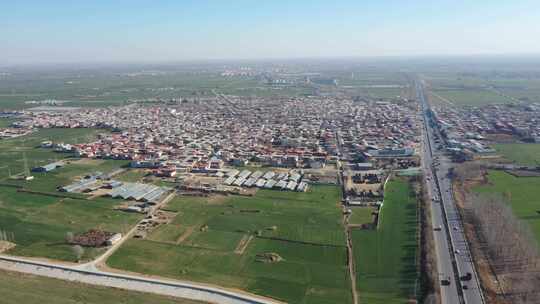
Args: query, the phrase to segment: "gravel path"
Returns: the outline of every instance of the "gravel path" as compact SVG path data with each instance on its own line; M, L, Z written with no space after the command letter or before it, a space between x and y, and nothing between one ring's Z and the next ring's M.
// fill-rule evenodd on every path
M226 290L201 284L161 279L157 279L113 273L100 270L84 270L79 267L62 265L49 262L34 261L27 259L0 255L0 268L6 270L19 272L90 284L151 293L200 301L212 303L229 304L274 304L283 303L277 301L252 295L245 293Z

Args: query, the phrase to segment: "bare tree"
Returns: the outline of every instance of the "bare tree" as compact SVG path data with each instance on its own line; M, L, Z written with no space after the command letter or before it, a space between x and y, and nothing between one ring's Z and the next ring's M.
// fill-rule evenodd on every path
M474 194L469 193L467 203L472 215L472 221L478 233L482 248L487 254L491 265L498 276L504 277L507 295L513 303L540 303L540 269L539 265L540 255L537 242L528 225L517 218L505 200L511 199L509 194L498 195Z
M82 246L78 245L74 245L72 248L73 252L76 257L77 261L80 261L84 254L84 248Z
M66 235L65 239L68 244L74 243L73 242L74 238L74 236L73 232L67 232Z

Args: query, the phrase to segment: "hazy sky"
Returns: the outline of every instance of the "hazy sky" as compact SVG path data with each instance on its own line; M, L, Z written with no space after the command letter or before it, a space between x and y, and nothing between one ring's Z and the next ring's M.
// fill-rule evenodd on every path
M132 0L50 1L0 0L0 64L111 61L174 61L198 59L239 59L299 57L388 56L476 54L540 54L540 0L271 0L180 0L168 1Z

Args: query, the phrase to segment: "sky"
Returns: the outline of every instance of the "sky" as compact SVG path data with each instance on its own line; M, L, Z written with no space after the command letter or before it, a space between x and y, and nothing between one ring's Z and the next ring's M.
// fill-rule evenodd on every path
M352 57L460 55L540 54L540 2L536 0L305 0L136 0L48 1L0 0L0 64L63 63L80 62L172 62L192 60Z

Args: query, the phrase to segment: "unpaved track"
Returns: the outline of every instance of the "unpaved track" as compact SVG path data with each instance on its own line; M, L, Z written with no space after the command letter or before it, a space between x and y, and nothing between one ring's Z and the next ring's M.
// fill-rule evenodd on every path
M111 247L103 254L96 259L85 264L78 264L72 265L61 262L47 261L4 255L0 255L0 269L59 279L64 280L137 291L201 301L209 303L230 304L273 304L284 303L272 299L261 297L240 291L235 291L209 285L191 282L157 278L133 274L124 274L99 268L109 256L113 254L125 241L129 239L136 229L135 225L121 240ZM174 196L174 192L161 201L157 209L169 202Z
M0 269L59 279L84 283L93 285L97 285L157 294L206 302L210 303L229 304L277 304L281 302L245 293L232 291L207 285L173 280L149 278L148 277L122 274L98 270L83 270L75 266L68 266L50 262L38 261L22 258L0 255Z

